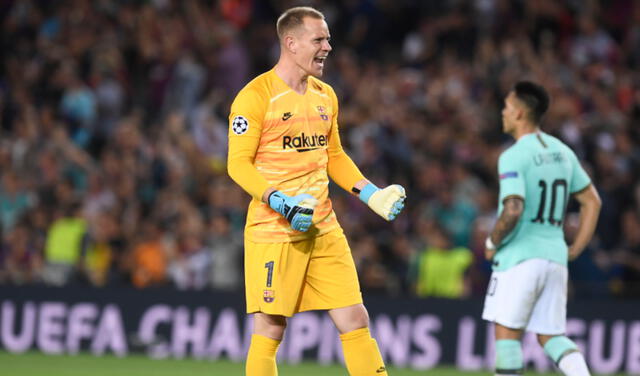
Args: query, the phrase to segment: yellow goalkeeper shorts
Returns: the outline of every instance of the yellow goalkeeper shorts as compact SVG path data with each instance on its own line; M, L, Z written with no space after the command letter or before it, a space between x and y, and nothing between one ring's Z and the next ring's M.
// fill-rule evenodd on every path
M291 316L298 312L313 310L327 310L362 303L362 297L355 266L343 229L339 228L330 232L308 240L284 243L256 243L245 239L245 280L247 313L261 312L276 315Z

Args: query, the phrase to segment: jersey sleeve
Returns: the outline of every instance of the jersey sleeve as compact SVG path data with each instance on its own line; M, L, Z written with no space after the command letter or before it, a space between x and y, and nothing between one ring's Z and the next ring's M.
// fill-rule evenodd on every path
M500 188L500 194L499 199L502 203L508 196L518 196L524 199L526 198L526 192L523 167L520 158L507 150L500 156L498 164L498 172Z
M346 153L342 147L339 134L338 117L338 101L334 91L330 90L333 103L333 113L331 129L329 134L328 157L328 161L327 170L330 177L334 182L344 189L350 192L355 183L363 179L364 176L352 160Z
M572 165L572 171L573 171L571 179L570 192L575 193L580 191L587 187L591 182L591 180L586 172L580 163L577 157L573 151L570 151L570 157Z
M260 141L262 130L262 124L268 104L268 99L255 88L245 88L238 95L232 104L229 119L229 129L228 133L229 143L227 168L229 176L242 188L257 200L261 200L264 192L269 187L269 183L258 171L253 164L256 152Z

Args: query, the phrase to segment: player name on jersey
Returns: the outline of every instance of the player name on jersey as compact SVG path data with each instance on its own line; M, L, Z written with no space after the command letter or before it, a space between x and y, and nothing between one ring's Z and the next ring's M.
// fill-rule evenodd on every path
M549 153L540 153L533 156L534 163L537 167L545 164L562 163L566 162L566 158L562 152L551 152Z

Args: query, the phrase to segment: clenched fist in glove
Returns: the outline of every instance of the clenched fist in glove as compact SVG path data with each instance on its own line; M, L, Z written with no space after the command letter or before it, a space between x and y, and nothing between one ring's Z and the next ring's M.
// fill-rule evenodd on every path
M308 194L302 194L290 197L279 191L273 191L268 197L268 203L271 208L285 217L290 223L292 228L297 231L306 232L312 224L312 220L314 209L318 202L314 197Z
M371 209L386 220L390 221L396 218L403 208L406 197L405 190L402 186L395 184L382 189L379 188L371 183L369 183L361 189L359 195L360 200L367 204Z

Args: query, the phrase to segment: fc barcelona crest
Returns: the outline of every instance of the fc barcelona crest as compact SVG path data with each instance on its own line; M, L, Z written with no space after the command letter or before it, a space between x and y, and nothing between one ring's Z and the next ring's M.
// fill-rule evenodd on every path
M263 293L263 298L266 303L270 303L274 301L275 299L275 291L271 290L264 290Z
M325 108L322 106L317 106L317 110L320 114L321 119L327 121L328 119L328 115L324 112L326 112Z

